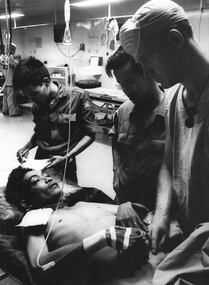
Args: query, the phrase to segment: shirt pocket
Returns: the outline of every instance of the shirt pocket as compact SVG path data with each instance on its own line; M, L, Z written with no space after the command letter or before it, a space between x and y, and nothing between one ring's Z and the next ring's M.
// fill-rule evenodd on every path
M70 115L68 114L62 113L64 114L60 114L58 117L58 120L59 124L65 124L71 122L75 122L76 120L76 113Z
M63 113L61 114L59 114L57 122L57 127L55 127L60 135L62 139L67 140L69 132L70 129L71 135L71 136L77 135L78 131L78 128L76 120L76 113L71 115ZM70 127L69 129L69 125L70 123Z
M118 137L117 142L121 144L128 145L132 145L134 138L134 134L124 133L125 132L120 132L118 135Z
M157 138L153 138L151 141L151 148L153 151L162 152L164 151L165 141L164 139L159 138L155 139Z

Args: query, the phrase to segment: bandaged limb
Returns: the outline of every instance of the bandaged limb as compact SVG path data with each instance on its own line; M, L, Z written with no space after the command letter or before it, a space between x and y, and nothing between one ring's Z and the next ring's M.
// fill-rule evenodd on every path
M136 245L138 242L142 242L145 243L147 238L147 237L146 233L138 228L134 228L126 227L114 226L116 227L112 227L106 230L106 237L107 245L118 250L125 250Z
M110 228L106 230L103 230L83 240L83 246L85 253L89 256L91 255L102 248L106 246L109 246L115 249L120 250L126 250L129 248L136 246L138 244L142 244L142 246L148 249L147 240L147 234L143 231L138 228L129 228L117 226Z
M106 231L104 230L102 230L95 234L88 237L83 240L83 246L85 253L89 256L90 256L107 245L106 238L106 234L105 236Z
M64 264L73 262L74 263L80 260L85 260L85 257L89 257L101 249L108 246L119 251L124 251L128 249L138 252L140 256L145 256L147 260L148 252L148 246L147 237L146 233L142 231L138 228L130 228L115 226L98 232L84 239L82 243L78 242L76 243L67 245L52 251L48 251L47 245L41 255L40 254L42 248L45 243L45 239L44 235L39 236L34 238L34 236L30 238L27 245L29 250L28 251L29 259L32 267L36 268L40 268L44 271L52 267L56 264L56 266L60 267ZM34 251L34 242L36 246ZM31 246L31 242L33 242L33 246Z
M138 268L145 264L149 256L148 236L146 232L138 228L122 227L117 226L115 227L111 227L110 229L106 230L106 236L107 244L113 248L117 249L118 255L121 251L124 257L124 253L127 261L131 267L135 266ZM131 256L131 261L130 259Z

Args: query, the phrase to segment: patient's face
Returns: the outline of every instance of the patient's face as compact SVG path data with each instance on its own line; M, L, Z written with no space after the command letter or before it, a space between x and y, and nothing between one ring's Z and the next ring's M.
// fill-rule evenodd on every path
M28 190L29 195L27 196L30 198L27 198L34 207L41 207L56 203L57 203L61 194L61 189L55 180L48 176L43 176L40 172L36 171L30 171L25 174L25 175L23 179L23 184L25 185Z

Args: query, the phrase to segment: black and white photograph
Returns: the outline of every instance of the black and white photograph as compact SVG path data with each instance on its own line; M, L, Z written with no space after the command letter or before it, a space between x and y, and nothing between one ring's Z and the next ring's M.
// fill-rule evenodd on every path
M0 0L0 285L209 285L209 0Z

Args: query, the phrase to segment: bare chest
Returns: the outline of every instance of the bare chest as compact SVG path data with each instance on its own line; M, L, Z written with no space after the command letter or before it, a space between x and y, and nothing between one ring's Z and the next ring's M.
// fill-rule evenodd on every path
M105 207L92 203L85 203L81 202L72 207L66 207L62 209L58 209L57 212L53 213L50 218L48 222L46 230L46 235L50 231L49 239L48 240L50 246L55 245L55 247L62 246L71 243L81 242L85 238L103 229L105 229L115 225L115 215L111 212L106 210Z

